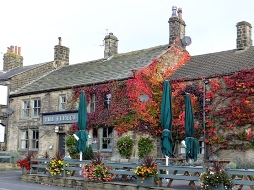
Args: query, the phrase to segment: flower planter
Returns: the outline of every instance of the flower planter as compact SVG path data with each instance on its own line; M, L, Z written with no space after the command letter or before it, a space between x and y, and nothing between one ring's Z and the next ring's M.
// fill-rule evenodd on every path
M143 177L139 176L137 176L137 184L138 186L147 187L155 187L156 185L156 183L153 176L151 176L147 178L143 181L142 180Z
M22 174L29 174L30 172L30 170L28 170L24 167L22 167Z
M223 183L222 183L217 186L219 187L212 186L214 185L209 185L211 189L212 190L224 190L225 188Z

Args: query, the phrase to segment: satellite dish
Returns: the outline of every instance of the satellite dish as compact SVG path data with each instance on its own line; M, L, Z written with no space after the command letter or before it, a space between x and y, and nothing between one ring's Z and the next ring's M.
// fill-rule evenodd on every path
M185 46L189 46L191 43L192 42L190 37L188 36L186 36L182 39L181 40L183 45Z
M140 97L140 101L143 102L147 102L149 98L148 95L141 95Z

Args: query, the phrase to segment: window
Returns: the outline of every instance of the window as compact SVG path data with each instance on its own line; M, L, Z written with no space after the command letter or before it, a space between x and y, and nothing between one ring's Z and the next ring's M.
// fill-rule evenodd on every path
M65 111L66 109L66 95L60 95L59 100L59 111Z
M109 109L112 95L110 94L112 93L107 93L104 97L104 107L108 109Z
M106 128L102 128L101 144L101 146L100 146L102 151L112 151L113 145L113 127L104 127Z
M186 149L185 140L183 140L180 145L180 154L185 154L186 153ZM198 154L204 154L204 142L201 140L199 140L199 150Z
M37 130L31 130L31 141L30 139L31 143L30 149L38 149L39 147L39 131Z
M39 130L37 129L29 129L31 130L25 129L27 130L20 130L20 143L19 147L21 150L25 150L27 149L31 150L38 149L39 147Z
M22 118L28 118L30 114L30 100L24 100L22 104Z
M33 100L33 117L39 117L40 115L41 104L41 100L40 99L37 99Z
M88 105L87 106L87 111L88 113L95 112L96 108L96 95L95 94L91 94L90 99L90 101Z
M20 149L28 149L28 130L21 130L20 133Z

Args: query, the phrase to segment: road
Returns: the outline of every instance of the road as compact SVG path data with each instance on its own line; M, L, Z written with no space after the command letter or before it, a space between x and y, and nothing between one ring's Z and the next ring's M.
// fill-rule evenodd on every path
M35 183L21 182L20 180L21 170L11 170L9 171L0 171L0 190L36 190L50 190L73 190L73 188L67 188L51 186L50 187L48 186Z

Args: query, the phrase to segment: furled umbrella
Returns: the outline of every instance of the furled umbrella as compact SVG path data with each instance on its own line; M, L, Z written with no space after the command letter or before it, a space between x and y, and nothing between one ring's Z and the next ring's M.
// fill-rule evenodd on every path
M164 81L163 90L161 107L161 111L160 115L161 125L163 129L161 138L162 138L161 146L162 150L162 154L167 157L171 157L173 155L172 150L173 145L172 136L171 129L172 131L172 106L171 89L170 84L168 80L166 80Z
M78 137L77 146L76 148L79 153L80 151L80 160L82 160L82 153L85 152L86 148L86 141L88 140L88 136L86 132L87 116L86 99L85 92L83 91L82 90L79 101L78 116L78 132L75 133L75 136Z
M185 133L186 139L185 137L186 153L186 160L188 163L189 159L193 159L195 162L197 159L197 157L199 149L199 144L198 140L194 138L194 119L192 107L190 96L190 94L186 94L184 97L185 101Z

